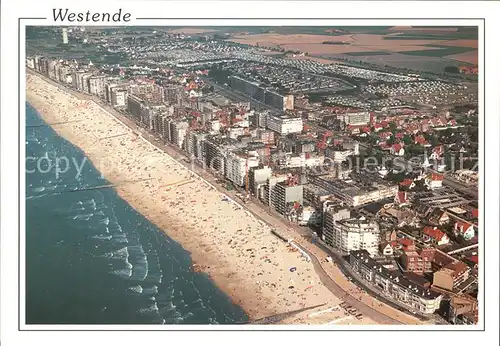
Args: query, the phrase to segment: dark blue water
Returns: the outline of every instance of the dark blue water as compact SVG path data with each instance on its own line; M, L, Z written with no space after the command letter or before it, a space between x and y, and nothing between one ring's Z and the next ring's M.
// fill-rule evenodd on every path
M232 303L226 295L218 289L207 276L190 270L191 258L185 250L132 208L111 189L72 191L78 188L83 188L104 185L106 181L80 150L60 137L43 121L32 107L26 104L26 169L26 323L45 324L223 324L249 320L243 310ZM64 157L68 159L70 169L57 175L54 166L58 157L60 170L64 171L66 166ZM83 163L82 174L78 176L75 163L80 167Z

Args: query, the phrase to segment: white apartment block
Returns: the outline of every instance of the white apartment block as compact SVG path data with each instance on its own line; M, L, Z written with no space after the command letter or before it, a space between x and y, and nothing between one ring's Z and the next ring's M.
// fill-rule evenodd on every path
M295 117L291 118L289 117L285 117L269 116L266 122L267 128L281 135L285 135L291 133L298 133L302 132L303 128L303 122L301 117Z
M235 184L239 186L245 186L246 182L247 163L248 165L248 170L252 167L257 167L259 164L259 159L256 157L251 157L249 156L245 157L242 156L246 154L239 155L238 153L230 152L225 159L226 167L225 172L225 177Z
M370 121L370 113L368 112L357 112L355 113L349 113L338 115L337 118L345 122L346 125L365 125L369 123Z
M185 145L185 140L187 132L189 127L189 123L185 121L175 121L170 123L170 141L176 145L181 148L185 148L184 143Z
M93 76L89 78L89 92L92 94L97 95L101 97L104 97L106 93L105 85L107 77L105 76Z
M333 223L332 241L331 245L341 252L342 254L346 255L355 250L366 250L372 256L378 255L378 248L380 241L380 231L378 223L374 221L367 220L363 217L359 218L360 219L355 218L340 220Z

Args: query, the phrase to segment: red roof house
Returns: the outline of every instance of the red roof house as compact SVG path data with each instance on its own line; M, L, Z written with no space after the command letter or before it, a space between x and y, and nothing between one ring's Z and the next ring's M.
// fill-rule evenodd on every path
M434 242L438 245L443 245L448 244L450 239L449 238L445 233L435 227L425 227L423 231L425 240L430 240Z

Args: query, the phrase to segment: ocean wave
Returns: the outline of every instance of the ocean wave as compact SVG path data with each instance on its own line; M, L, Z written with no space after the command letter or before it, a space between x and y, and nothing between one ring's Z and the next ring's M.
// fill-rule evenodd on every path
M109 225L109 219L110 218L106 217L100 220L99 221L100 224Z
M130 278L132 274L132 269L126 268L122 268L124 269L119 269L112 272L114 274L119 276L123 278L130 279Z
M147 287L143 289L144 294L147 295L154 295L158 294L158 286L155 285L151 287Z
M128 261L129 257L128 247L124 247L120 249L112 252L110 253L112 258L120 259L121 260Z
M112 242L115 243L128 243L127 235L122 233L118 233L120 234L113 234L112 237Z
M132 286L128 288L128 290L136 293L141 294L143 293L143 287L140 285L135 285L137 286Z
M112 239L112 235L106 235L98 234L100 235L95 235L92 237L93 239L102 240L110 240Z
M157 304L157 302L155 302L146 308L142 308L137 311L142 314L158 313L159 311Z
M88 221L92 216L93 218L93 213L89 213L87 214L80 214L73 217L74 220L83 220Z

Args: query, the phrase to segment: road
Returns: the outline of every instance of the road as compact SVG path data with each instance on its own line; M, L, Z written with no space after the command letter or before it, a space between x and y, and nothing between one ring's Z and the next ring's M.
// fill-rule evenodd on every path
M316 272L320 278L321 282L337 297L343 299L343 301L357 309L360 313L381 324L402 324L401 322L382 313L362 302L351 295L339 286L328 274L323 267L320 261L315 254L305 248L300 246L311 258L312 263Z

